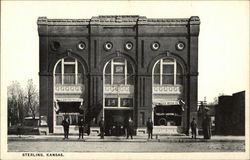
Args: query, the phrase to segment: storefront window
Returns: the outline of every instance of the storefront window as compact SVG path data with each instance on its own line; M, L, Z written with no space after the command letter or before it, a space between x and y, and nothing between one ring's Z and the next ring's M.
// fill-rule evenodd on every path
M180 105L159 105L154 108L154 125L157 126L180 126L181 124L182 109Z
M69 118L70 125L78 125L78 122L81 117L82 119L82 115L81 115L77 113L67 113L67 117ZM62 125L62 122L65 116L65 115L61 113L57 115L56 116L56 125L60 125L58 126Z

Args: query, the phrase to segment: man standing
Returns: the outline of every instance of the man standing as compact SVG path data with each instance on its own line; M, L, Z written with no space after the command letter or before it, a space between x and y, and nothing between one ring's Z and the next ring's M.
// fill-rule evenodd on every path
M204 139L210 139L211 137L211 120L210 116L206 113L204 117L202 125L203 127L203 131Z
M133 139L133 135L134 127L133 120L131 118L130 116L128 123L127 130L127 140L130 135L131 139Z
M195 120L195 119L194 117L191 123L191 126L192 138L195 138L196 140L196 132L197 124Z
M102 116L100 122L99 120L100 133L101 139L104 139L104 132L105 130L104 119Z
M82 139L84 139L84 120L82 117L78 123L79 129L79 140L82 136Z
M147 125L148 139L152 138L150 139L152 139L153 126L153 122L152 122L151 118L148 118Z
M70 118L66 117L65 118L62 122L62 123L64 130L64 139L68 139L69 129L69 124L70 126L69 119Z

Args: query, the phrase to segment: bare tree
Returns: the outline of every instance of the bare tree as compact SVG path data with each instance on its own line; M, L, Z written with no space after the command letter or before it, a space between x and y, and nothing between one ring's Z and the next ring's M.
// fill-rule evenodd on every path
M38 112L39 103L38 100L38 92L35 85L34 84L32 79L29 79L27 84L26 91L27 95L26 97L27 99L26 104L27 102L26 108L27 106L28 115L32 116L34 120Z
M23 89L21 87L19 82L15 81L13 81L11 85L7 87L8 105L8 126L10 126L18 123L22 123L25 115L23 108L24 110L25 101L25 97Z
M224 93L219 93L217 97L214 97L212 102L208 103L210 105L217 105L219 101L219 99L218 101L219 97L225 95Z

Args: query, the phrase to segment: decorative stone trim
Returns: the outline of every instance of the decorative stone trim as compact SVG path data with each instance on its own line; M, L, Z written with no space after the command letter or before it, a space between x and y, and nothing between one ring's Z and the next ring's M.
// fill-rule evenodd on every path
M99 16L93 17L90 19L49 19L46 17L39 17L37 23L39 25L82 25L97 24L122 24L120 23L133 25L140 24L150 24L175 25L180 25L195 24L200 24L200 20L199 17L195 16L188 18L167 19L165 18L146 18L145 16L131 15L106 15L102 16Z
M51 50L56 51L60 49L61 45L61 43L57 41L52 41L54 42L51 42L50 46Z
M86 44L82 41L80 41L77 45L77 49L80 50L85 50L86 48Z
M153 86L153 94L181 94L182 87L180 86L174 85L176 86Z
M196 24L194 25L199 25L200 24L200 20L198 16L192 16L190 19L189 24L193 25Z
M90 21L90 19L47 19L47 17L39 17L37 23L38 24L56 25L88 25Z
M117 93L122 94L133 94L134 92L134 86L132 85L118 85L120 86L116 85L105 85L104 89L104 93L107 94L119 94Z
M153 42L151 45L151 49L155 51L157 51L160 47L160 46L159 42Z
M180 51L184 50L185 46L185 43L183 42L177 42L176 45L176 49Z
M107 51L109 51L113 48L113 44L110 42L106 42L104 45L104 49Z
M132 50L133 46L133 43L131 42L126 42L125 45L125 49L128 51Z
M66 94L71 93L76 93L80 94L84 92L84 86L82 85L55 85L55 93L68 93Z

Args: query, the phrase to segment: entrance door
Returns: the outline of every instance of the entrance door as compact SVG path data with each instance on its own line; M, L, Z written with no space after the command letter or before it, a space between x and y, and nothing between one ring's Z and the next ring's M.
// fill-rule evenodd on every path
M64 117L65 116L69 117L70 123L70 125L78 125L79 118L80 119L83 115L82 116L83 112L83 111L79 109L80 103L81 102L58 102L59 108L58 112L56 114L56 124L57 126L61 126L62 122L62 121Z
M126 130L125 129L127 125L126 125L128 121L129 117L133 118L133 112L129 110L105 110L105 116L104 114L105 122L105 135L120 136L126 135L125 134Z

